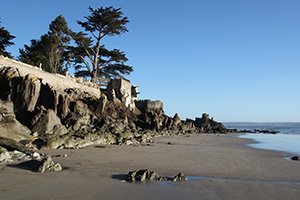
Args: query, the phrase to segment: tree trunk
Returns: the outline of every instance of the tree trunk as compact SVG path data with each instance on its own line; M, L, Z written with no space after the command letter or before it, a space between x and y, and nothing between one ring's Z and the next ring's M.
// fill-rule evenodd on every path
M91 74L91 82L96 83L97 79L98 74L97 76L97 70L93 70Z
M99 56L101 45L101 36L102 34L100 30L99 35L97 39L96 48L96 53L94 59L93 68L92 79L91 81L95 83L99 75L98 72L99 72L99 68L98 64L99 60Z

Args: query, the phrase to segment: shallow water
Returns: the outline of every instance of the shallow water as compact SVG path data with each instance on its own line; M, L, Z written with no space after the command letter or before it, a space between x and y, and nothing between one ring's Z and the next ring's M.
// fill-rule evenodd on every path
M269 183L274 184L293 185L300 185L300 180L268 180L252 179L248 179L229 177L221 177L203 176L186 176L187 180L186 181L199 181L203 180L218 181L239 181L247 183ZM169 187L175 184L177 184L184 183L185 181L173 182L169 181L165 181L159 182L161 181L155 182L150 182L152 181L148 182L134 182L134 184L150 184L154 183L160 186L167 187Z
M300 134L300 123L292 122L282 123L284 122L278 123L273 123L275 122L269 123L262 123L244 122L226 122L228 123L224 123L224 124L226 128L242 130L245 129L255 130L253 129L264 130L268 130L279 131L280 133L287 134Z
M266 130L279 131L280 133L275 135L271 134L246 134L239 137L243 138L252 139L256 141L255 143L248 145L256 148L264 149L282 151L288 152L300 155L300 123L293 122L283 123L263 123L241 122L232 122L230 123L224 123L225 127L228 128L241 130L245 129L252 130L258 129L259 130Z
M300 155L300 135L298 134L245 134L238 137L243 138L252 139L258 142L256 143L250 144L249 146L256 148L272 150L283 151L295 154Z

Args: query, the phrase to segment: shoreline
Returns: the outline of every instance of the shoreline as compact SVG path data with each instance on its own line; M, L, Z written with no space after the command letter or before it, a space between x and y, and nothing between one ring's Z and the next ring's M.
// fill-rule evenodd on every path
M78 150L74 149L48 150L46 152L54 157L54 160L62 164L66 169L61 172L40 174L6 166L0 170L1 179L0 184L0 199L118 199L122 198L127 199L234 199L297 199L300 194L300 162L287 160L282 158L288 153L269 150L256 149L248 146L253 141L249 139L238 138L236 134L225 135L221 134L200 134L200 135L161 137L154 138L154 143L150 146L105 146L100 147L93 146ZM163 176L173 175L181 171L187 176L196 178L193 180L176 183L152 183L140 184L124 183L122 179L130 170L148 168L157 172ZM56 157L55 155L65 155L69 157Z
M281 133L275 134L256 134L247 133L243 134L240 134L238 137L242 139L248 139L253 140L253 142L247 145L253 148L259 149L276 151L281 152L285 152L285 154L296 156L300 155L300 149L297 140L298 142L300 138L300 134L285 134Z

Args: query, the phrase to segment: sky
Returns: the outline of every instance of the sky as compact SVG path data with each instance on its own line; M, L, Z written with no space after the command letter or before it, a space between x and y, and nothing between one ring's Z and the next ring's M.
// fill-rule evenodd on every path
M140 99L163 100L166 114L171 115L178 113L181 119L199 117L205 112L217 120L223 122L300 122L300 11L300 0L294 0L160 0L50 0L0 0L1 5L0 10L1 25L5 27L10 33L16 36L15 45L8 49L14 57L18 57L18 49L29 43L31 39L36 39L47 32L49 24L54 18L61 14L66 18L71 29L79 31L80 27L76 24L76 20L83 20L89 13L87 7L113 6L121 9L125 16L129 17L128 32L120 36L105 39L105 45L110 48L118 48L125 52L129 60L128 64L133 66L134 72L128 77L134 85L139 85Z

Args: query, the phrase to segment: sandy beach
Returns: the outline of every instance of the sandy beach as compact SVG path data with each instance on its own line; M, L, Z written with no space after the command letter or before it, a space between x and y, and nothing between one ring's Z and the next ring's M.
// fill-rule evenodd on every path
M233 135L197 135L155 138L152 146L122 146L90 147L83 149L56 150L46 151L66 169L61 172L41 174L8 166L1 166L0 175L0 199L54 199L165 199L295 199L299 199L300 193L300 162L292 161L284 159L289 153L255 149L248 147L250 140L237 138ZM127 183L121 180L130 170L148 168L155 171L164 176L171 176L181 172L190 177L188 181L171 183L171 182ZM59 154L67 154L69 157L54 157Z

